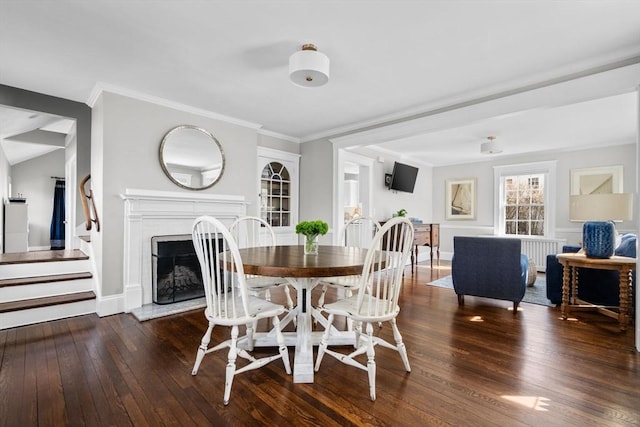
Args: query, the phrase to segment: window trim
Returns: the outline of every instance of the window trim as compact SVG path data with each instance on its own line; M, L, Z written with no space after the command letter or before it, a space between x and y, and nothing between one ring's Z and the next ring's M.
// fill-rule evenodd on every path
M544 200L545 212L544 236L526 236L533 238L538 237L551 238L555 238L556 230L556 196L555 191L557 183L556 178L557 161L545 161L541 162L537 162L509 165L494 166L494 234L502 236L507 236L505 233L505 215L503 207L504 191L503 178L507 176L517 175L540 174L544 174L545 178L545 196Z

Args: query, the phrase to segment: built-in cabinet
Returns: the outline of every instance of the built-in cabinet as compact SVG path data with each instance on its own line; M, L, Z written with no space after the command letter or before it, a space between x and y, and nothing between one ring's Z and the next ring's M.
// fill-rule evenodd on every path
M258 189L260 207L259 208L259 216L271 225L276 235L277 244L297 244L298 240L294 229L298 221L299 155L266 148L258 147L258 154Z
M28 205L25 203L15 203L7 202L4 206L4 252L7 253L28 252Z

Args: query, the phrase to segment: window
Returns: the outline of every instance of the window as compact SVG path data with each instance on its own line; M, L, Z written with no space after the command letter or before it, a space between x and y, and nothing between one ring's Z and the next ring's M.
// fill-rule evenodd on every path
M500 235L541 236L553 238L555 234L555 226L553 222L555 217L555 177L556 161L494 167L494 189L495 193L494 224L495 232Z
M504 226L505 234L512 235L526 235L543 236L545 229L544 225L545 219L544 174L537 174L535 175L517 175L504 177L504 187L505 187L503 204L505 212L504 214L505 222Z

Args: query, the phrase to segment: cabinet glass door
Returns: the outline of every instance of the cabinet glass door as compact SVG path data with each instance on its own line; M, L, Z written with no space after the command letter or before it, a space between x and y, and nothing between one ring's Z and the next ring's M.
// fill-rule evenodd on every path
M261 184L260 193L261 203L260 214L262 218L274 227L289 227L291 224L291 205L290 201L291 195L291 178L290 173L286 166L279 162L274 161L267 164L263 169L261 175Z

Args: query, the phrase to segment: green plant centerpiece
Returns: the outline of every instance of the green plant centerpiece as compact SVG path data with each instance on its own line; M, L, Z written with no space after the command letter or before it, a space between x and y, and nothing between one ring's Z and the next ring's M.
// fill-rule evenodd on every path
M406 209L401 209L397 211L394 216L400 217L404 217L408 213Z
M304 250L305 254L317 254L318 248L317 237L320 235L325 235L328 231L328 225L325 221L317 220L312 221L302 221L296 225L296 234L303 234L305 238Z

